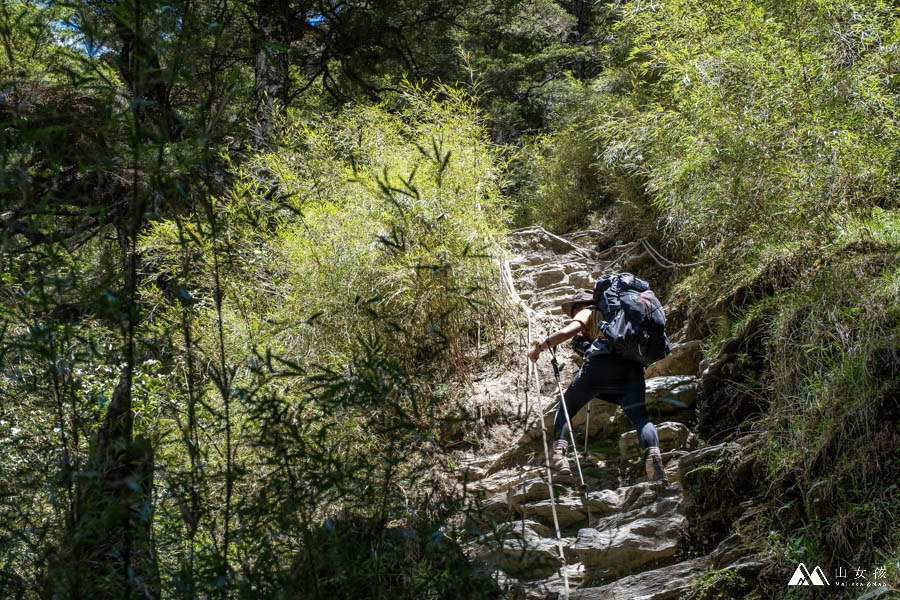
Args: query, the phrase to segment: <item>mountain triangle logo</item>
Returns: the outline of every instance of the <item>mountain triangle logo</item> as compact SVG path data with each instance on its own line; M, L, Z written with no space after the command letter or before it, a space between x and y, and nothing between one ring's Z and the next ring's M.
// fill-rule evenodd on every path
M799 585L830 585L821 568L817 565L811 573L807 568L804 563L800 563L789 581L788 585L792 586Z

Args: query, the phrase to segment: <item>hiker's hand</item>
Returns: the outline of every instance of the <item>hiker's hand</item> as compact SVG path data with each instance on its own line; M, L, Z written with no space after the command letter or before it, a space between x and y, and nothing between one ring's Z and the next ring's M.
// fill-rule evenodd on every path
M529 350L528 355L527 353L529 359L536 362L538 359L540 355L540 350L538 346L534 346Z

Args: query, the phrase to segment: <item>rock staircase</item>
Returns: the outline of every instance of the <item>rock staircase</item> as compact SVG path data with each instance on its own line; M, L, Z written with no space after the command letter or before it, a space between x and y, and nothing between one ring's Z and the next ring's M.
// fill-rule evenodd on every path
M468 526L474 537L465 548L470 557L486 565L513 598L544 599L565 597L564 573L573 599L629 599L660 600L678 597L689 589L698 576L711 569L730 567L750 572L761 565L732 535L710 554L692 556L682 544L688 523L692 474L734 448L753 443L753 435L729 444L698 448L698 440L687 425L694 420L694 406L702 386L699 341L684 340L681 331L672 336L673 354L646 370L648 412L658 428L669 484L646 481L635 433L619 407L596 399L590 404L590 442L585 452L584 439L588 411L582 410L573 420L587 491L586 501L581 497L573 460L571 477L557 474L552 478L563 549L561 556L554 531L550 487L544 468L540 418L550 431L558 393L545 357L539 360L542 415L538 414L537 401L525 376L524 347L521 371L476 376L471 401L475 406L504 404L504 410L523 414L525 426L493 455L463 457L463 479L477 504ZM601 261L593 247L600 232L585 232L564 237L555 236L536 226L511 233L509 269L516 293L532 311L532 339L539 339L565 323L559 304L580 288L589 288L602 272L631 270L635 258L624 252ZM579 368L574 353L565 347L560 354L564 386Z

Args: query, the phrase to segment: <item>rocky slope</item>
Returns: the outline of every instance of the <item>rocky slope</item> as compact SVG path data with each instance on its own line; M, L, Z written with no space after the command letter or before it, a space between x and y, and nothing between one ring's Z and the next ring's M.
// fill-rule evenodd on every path
M580 493L573 460L571 477L558 475L547 481L540 423L542 417L549 429L559 395L546 354L539 360L539 398L526 373L524 352L528 342L523 334L521 368L475 376L470 401L482 417L483 437L495 453L463 456L461 478L476 498L480 517L472 517L468 527L475 534L466 551L493 571L512 597L535 599L566 597L566 579L570 598L663 600L684 595L703 573L726 568L750 578L763 565L736 534L724 538L710 553L690 547L692 492L708 484L719 460L739 457L760 438L754 434L712 446L703 445L691 429L699 392L716 374L716 360L700 364L702 342L672 332L673 354L646 370L648 412L657 425L670 484L647 482L635 434L619 407L596 399L573 419L587 490L585 498ZM511 234L509 273L514 290L530 319L530 340L538 339L565 323L559 304L577 289L590 287L601 272L629 271L640 275L638 247L626 245L615 251L601 253L593 249L600 234L588 231L561 238L534 226ZM579 368L574 353L566 347L560 351L564 387ZM550 491L554 496L561 535L562 554L555 532ZM734 507L738 514L750 512L751 502ZM588 447L584 448L586 429L590 431ZM490 419L491 414L518 418Z

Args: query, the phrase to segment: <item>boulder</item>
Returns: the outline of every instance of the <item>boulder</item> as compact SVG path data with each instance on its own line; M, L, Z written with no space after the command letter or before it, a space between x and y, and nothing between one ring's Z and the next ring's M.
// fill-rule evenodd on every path
M535 468L530 469L520 468L513 469L504 469L496 472L491 475L471 484L468 489L473 492L482 492L490 494L498 494L506 491L512 487L523 482L526 478L538 476L540 471Z
M721 359L728 355L735 353L740 347L742 339L738 337L730 337L721 342L716 354L717 359Z
M486 520L492 520L497 522L504 521L513 514L513 508L510 504L506 493L498 493L488 498L482 503L476 520L481 521ZM470 514L471 517L476 517L476 514Z
M676 344L672 347L672 354L649 366L645 371L645 378L679 375L697 375L703 342L699 340L693 340L684 343Z
M654 482L645 481L629 486L623 486L616 489L606 489L588 493L588 502L594 516L600 517L629 512L640 509L662 498L680 498L680 489L675 486L661 486Z
M644 482L633 486L625 486L614 491L602 491L589 495L589 503L605 511L613 511L609 515L598 519L591 527L579 530L577 540L570 548L585 566L588 576L595 578L621 574L629 570L673 556L677 550L681 532L686 523L686 518L679 511L681 500L680 487Z
M645 402L647 406L656 408L666 413L673 413L693 406L697 400L701 381L694 375L670 375L650 378L646 380L646 398Z
M590 435L592 436L609 424L610 418L615 416L617 411L621 411L618 405L597 398L593 400L581 410L573 416L569 415L576 433L576 437L580 439L580 434L583 435L584 427L588 417L588 408L590 411ZM552 420L551 425L552 430Z
M695 559L625 577L604 586L576 590L570 596L570 600L673 600L680 597L690 589L694 581L709 569L709 557L701 557Z
M591 273L581 270L577 270L569 273L567 283L577 289L592 289L596 279Z
M696 438L685 425L675 422L667 421L656 425L661 450L668 451L685 448L692 448L696 443ZM632 430L620 435L619 444L620 452L623 459L630 459L639 455L640 451L636 431Z
M607 577L624 573L651 563L674 556L677 550L681 532L686 524L686 518L676 512L668 512L658 516L652 516L654 511L646 511L647 516L625 519L601 519L596 527L579 530L577 539L572 548L576 553L580 562L585 566L587 577L592 578Z

